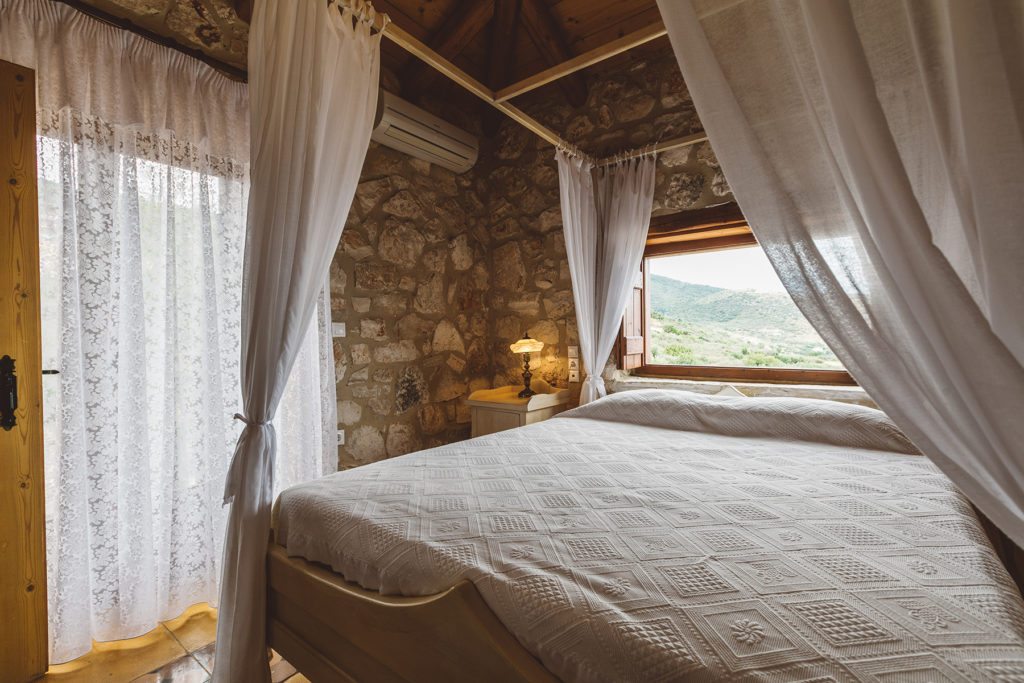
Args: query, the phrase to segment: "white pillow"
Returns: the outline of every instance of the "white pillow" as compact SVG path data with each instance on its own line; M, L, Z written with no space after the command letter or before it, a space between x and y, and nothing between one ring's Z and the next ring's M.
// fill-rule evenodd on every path
M738 397L698 394L684 391L646 389L614 393L594 402L564 413L558 417L595 419L644 425L669 429L745 437L786 439L911 454L920 453L883 411L867 407L825 400L782 397Z

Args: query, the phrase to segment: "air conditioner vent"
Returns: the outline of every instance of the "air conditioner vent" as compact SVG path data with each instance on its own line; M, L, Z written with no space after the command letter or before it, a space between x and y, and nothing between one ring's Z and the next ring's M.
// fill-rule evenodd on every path
M478 155L478 141L474 136L388 92L381 91L378 100L376 123L372 136L373 140L383 145L459 173L467 171L474 165Z

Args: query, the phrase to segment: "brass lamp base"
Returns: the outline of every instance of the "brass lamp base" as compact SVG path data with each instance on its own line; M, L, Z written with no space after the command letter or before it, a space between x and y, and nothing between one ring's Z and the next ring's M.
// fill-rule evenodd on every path
M518 397L523 398L528 398L536 394L531 388L531 382L532 374L529 367L530 355L529 353L523 353L523 372L524 388L519 392Z

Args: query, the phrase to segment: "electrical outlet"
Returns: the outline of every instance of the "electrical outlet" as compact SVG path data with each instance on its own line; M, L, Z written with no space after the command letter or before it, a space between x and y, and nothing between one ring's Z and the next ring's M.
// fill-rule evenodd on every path
M568 364L568 369L570 373L574 372L578 373L579 367L579 362L578 358L570 358Z
M345 431L340 428L337 432L337 445L342 447L345 443Z
M331 329L332 337L338 338L339 337L346 337L347 333L346 322L331 322Z

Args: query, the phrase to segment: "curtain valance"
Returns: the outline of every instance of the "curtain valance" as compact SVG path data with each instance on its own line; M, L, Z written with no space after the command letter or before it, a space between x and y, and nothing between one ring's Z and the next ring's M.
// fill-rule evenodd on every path
M47 0L0 0L0 58L33 68L37 73L37 108L55 113L67 108L86 113L112 126L135 128L144 133L168 133L202 147L205 153L245 163L249 160L248 90L245 84L231 80L195 59L116 27L109 26L60 3Z

